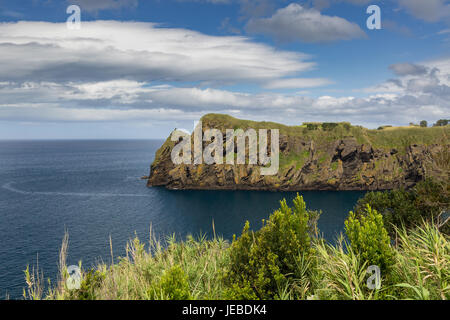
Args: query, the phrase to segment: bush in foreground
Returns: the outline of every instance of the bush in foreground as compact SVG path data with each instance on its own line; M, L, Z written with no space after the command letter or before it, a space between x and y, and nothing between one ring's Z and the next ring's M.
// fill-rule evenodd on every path
M355 252L360 255L362 259L370 265L374 265L379 266L381 270L384 274L388 274L393 264L394 253L390 243L390 238L384 226L382 215L368 205L367 205L365 213L358 219L354 212L350 212L349 218L345 221L345 231L349 239L351 249Z
M281 207L270 216L269 220L263 222L263 226L260 230L255 232L249 231L249 223L247 222L241 235L238 239L234 239L230 251L230 264L224 275L225 283L231 288L227 290L227 297L231 299L268 299L279 298L284 288L297 284L304 288L308 286L308 279L309 269L314 251L312 245L311 237L316 230L316 221L321 213L307 210L303 198L298 195L293 202L293 208L288 207L285 200L281 201ZM299 297L303 296L300 291Z

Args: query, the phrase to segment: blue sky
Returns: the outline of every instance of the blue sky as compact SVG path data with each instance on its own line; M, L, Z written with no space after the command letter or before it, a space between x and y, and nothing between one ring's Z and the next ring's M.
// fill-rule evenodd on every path
M296 124L308 121L347 121L373 128L383 124L403 125L425 119L430 122L450 117L450 0L312 0L308 1L228 0L62 0L0 1L0 139L164 138L176 127L191 128L194 121L207 112L227 113L236 117ZM81 7L81 30L71 30L66 27L67 7L73 3ZM381 10L382 30L369 30L366 25L368 5L377 4Z

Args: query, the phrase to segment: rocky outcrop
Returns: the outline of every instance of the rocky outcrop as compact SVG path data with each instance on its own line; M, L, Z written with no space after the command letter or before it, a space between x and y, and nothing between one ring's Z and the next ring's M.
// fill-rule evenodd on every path
M280 130L280 168L276 176L260 176L260 167L255 165L198 165L188 164L174 165L171 160L171 153L175 143L168 139L158 151L148 179L148 186L164 186L170 189L210 189L291 191L310 190L385 190L403 187L407 188L430 176L442 177L448 174L448 168L443 168L437 159L441 154L448 152L449 146L441 143L400 145L393 147L378 146L370 142L370 134L364 140L351 134L337 138L331 138L331 134L324 132L313 137L304 129L299 129L300 134L289 134L288 130ZM205 127L224 129L217 123L206 123ZM367 129L361 128L362 132Z

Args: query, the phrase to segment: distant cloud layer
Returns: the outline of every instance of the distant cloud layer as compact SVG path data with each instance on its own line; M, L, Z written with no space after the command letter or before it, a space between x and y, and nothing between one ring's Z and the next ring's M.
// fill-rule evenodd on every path
M308 88L325 86L334 83L328 79L318 78L312 78L314 79L306 78L292 78L290 79L282 79L269 82L263 86L268 89L289 89Z
M83 22L81 30L69 31L63 23L34 22L0 23L0 49L2 53L0 57L0 81L53 81L57 82L96 81L105 81L117 79L124 79L140 81L197 82L207 81L211 84L250 82L262 83L275 80L311 69L314 65L305 54L277 50L267 45L254 43L243 37L225 37L209 36L198 32L182 29L158 28L155 24L148 23L105 21Z
M390 0L400 8L416 18L429 22L435 22L450 18L450 4L449 0ZM274 0L163 0L167 1L205 3L222 5L236 3L240 5L240 11L244 18L253 17L262 17L275 11L277 6ZM77 4L81 6L83 10L92 13L104 10L113 10L125 8L136 8L141 0L67 0L67 4ZM320 10L331 7L333 4L346 3L359 6L373 4L383 4L382 0L311 0L304 3L311 3L315 9ZM289 4L290 1L286 0L281 2ZM292 1L291 5L296 3Z
M248 23L246 29L251 33L256 33L265 34L274 37L276 40L284 42L288 41L321 42L329 42L341 40L349 40L357 38L364 38L366 35L358 25L350 22L340 17L323 15L317 10L312 8L310 9L305 8L297 4L293 3L285 8L280 9L272 16L268 18L251 19Z
M69 31L63 23L32 22L0 23L0 121L59 122L144 121L148 123L172 123L177 120L193 120L208 112L225 112L239 117L296 124L306 121L349 121L369 126L403 123L405 118L418 121L424 119L433 120L446 117L450 114L450 58L423 63L402 63L390 66L396 77L364 91L367 97L335 97L329 96L307 97L293 90L333 84L333 79L309 78L298 76L316 66L311 57L304 54L285 51L239 36L211 36L184 29L160 28L154 24L129 22L97 21L83 23L80 31ZM225 86L234 84L257 89L245 92ZM273 91L279 89L291 89L290 93Z
M398 0L399 5L404 8L407 12L420 19L430 22L434 22L438 21L442 19L450 19L450 4L448 0Z
M411 63L398 63L400 64L395 64L390 66L389 68L397 75L402 76L410 75L414 75L418 76L423 75L427 73L427 69L425 66L413 64Z

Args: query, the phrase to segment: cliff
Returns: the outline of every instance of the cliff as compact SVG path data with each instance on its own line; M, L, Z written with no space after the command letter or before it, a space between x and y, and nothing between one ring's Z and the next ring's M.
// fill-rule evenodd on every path
M260 175L260 165L198 164L185 164L175 165L171 159L172 150L177 144L168 138L157 152L148 178L148 186L164 186L170 189L225 189L289 191L312 190L384 190L402 187L408 188L427 177L432 177L449 181L449 140L450 126L429 128L411 127L389 127L379 130L371 130L347 123L331 124L305 124L297 126L285 126L277 123L240 120L226 115L210 114L202 117L203 131L210 128L219 129L225 137L225 129L279 129L280 164L278 174L271 176ZM209 143L203 142L203 147Z

